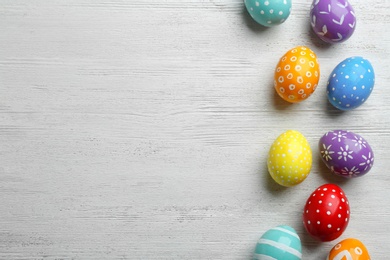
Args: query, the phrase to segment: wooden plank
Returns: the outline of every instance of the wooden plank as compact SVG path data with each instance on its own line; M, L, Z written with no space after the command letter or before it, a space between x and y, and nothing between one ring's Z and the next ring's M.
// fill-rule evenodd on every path
M254 23L245 10L243 2L234 0L220 1L108 1L96 0L50 1L0 0L0 259L250 259L257 240L267 229L282 224L294 226L303 240L303 259L325 259L327 253L335 243L317 243L303 231L300 215L307 197L316 187L326 182L338 182L348 195L351 205L351 223L341 238L354 237L361 239L369 249L373 259L385 259L390 245L388 237L390 207L387 202L389 177L387 171L390 117L389 92L385 85L390 81L389 70L390 40L388 28L390 1L352 2L358 17L357 29L351 39L339 45L327 46L319 41L310 30L309 19L310 1L295 0L292 13L284 25L266 30ZM366 177L345 182L330 176L318 156L317 142L324 132L336 128L348 129L365 136L375 151L375 166ZM272 86L274 69L280 57L289 49L297 45L307 45L317 53L321 68L320 85L312 97L300 104L288 105L277 96ZM331 71L341 60L354 55L364 56L372 62L376 75L376 85L371 97L361 108L342 114L328 104L325 91L326 81ZM307 180L294 188L282 189L268 175L265 162L269 147L277 136L287 129L299 129L308 139L314 152L313 169Z

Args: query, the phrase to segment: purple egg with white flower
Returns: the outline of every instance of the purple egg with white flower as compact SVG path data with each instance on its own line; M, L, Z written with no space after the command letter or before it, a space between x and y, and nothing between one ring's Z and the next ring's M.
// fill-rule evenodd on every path
M340 130L335 130L327 132L323 135L319 142L319 149L322 160L331 171L336 175L348 178L360 177L369 172L373 165L374 161L374 156L372 148L366 140L361 136L350 131Z
M353 8L350 3L346 0L313 0L311 7L310 15L311 23L312 28L316 35L322 40L328 43L340 43L345 41L352 36L356 26L356 19L355 14Z

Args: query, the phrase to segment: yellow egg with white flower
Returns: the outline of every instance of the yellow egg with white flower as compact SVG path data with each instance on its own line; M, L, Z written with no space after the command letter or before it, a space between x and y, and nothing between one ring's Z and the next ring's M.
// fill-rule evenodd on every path
M267 162L268 170L273 179L279 184L286 187L290 187L298 184L305 180L310 172L312 165L312 151L307 140L300 132L293 130L288 130L280 135L273 143L269 151Z

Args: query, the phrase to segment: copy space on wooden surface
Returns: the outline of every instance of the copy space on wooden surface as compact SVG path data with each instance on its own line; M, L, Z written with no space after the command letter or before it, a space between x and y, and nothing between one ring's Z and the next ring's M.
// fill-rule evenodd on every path
M283 24L267 29L259 25L250 17L242 0L189 1L59 0L0 0L0 259L251 259L258 239L266 231L278 225L288 225L296 229L301 238L303 259L325 259L329 251L339 240L350 237L358 238L365 244L373 259L388 259L390 217L388 165L390 161L390 109L389 74L390 42L389 19L390 1L351 1L357 17L356 30L350 39L338 45L323 44L311 30L309 15L311 1L293 0L291 14ZM325 183L337 183L346 192L351 206L351 219L345 232L338 240L328 243L317 242L307 234L302 223L302 211L307 198L315 188ZM365 137L375 153L375 164L367 175L356 179L345 180L332 175L321 160L317 143L325 132L334 129L350 130ZM321 72L319 84L312 96L299 104L289 104L280 98L273 87L275 66L286 51L298 45L307 45L317 54ZM376 77L374 90L368 100L356 110L341 113L327 101L326 82L331 72L340 61L352 56L361 56L371 61ZM274 140L288 129L298 130L306 137L313 151L313 166L306 180L294 187L284 188L272 180L267 169L267 154Z

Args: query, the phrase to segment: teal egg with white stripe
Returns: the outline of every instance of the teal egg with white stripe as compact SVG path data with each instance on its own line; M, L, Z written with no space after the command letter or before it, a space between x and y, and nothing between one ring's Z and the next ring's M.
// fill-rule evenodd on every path
M267 27L271 27L283 23L289 17L291 10L292 3L291 0L245 0L245 5L249 13L254 20L258 23L262 25Z
M257 243L254 256L254 259L259 260L301 260L302 256L302 248L301 241L296 231L291 226L282 225L271 229L265 232L261 237Z

